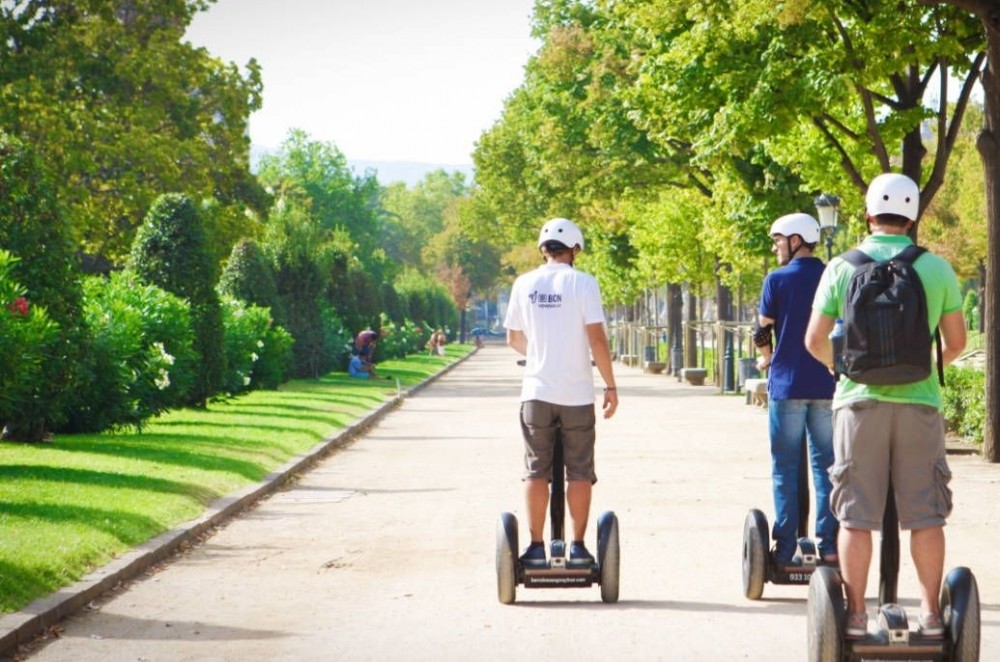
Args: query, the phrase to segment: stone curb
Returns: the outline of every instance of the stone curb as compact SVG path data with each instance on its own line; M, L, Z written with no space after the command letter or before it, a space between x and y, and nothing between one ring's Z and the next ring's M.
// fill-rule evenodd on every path
M470 353L449 364L436 374L398 394L361 418L270 473L259 483L213 501L202 516L185 522L123 554L73 584L29 604L20 611L0 617L0 660L8 659L18 646L29 642L68 616L76 612L123 582L130 580L168 557L186 544L196 542L199 536L254 505L258 501L274 492L332 452L348 444L373 426L410 396L422 390L476 353L474 348Z

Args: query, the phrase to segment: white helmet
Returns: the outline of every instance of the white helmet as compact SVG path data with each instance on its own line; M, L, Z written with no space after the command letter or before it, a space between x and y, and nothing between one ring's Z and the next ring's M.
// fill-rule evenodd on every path
M570 248L578 245L582 251L584 247L584 241L582 232L576 224L569 220L564 218L553 218L545 223L542 227L539 236L537 245L540 247L545 243L549 241L557 241Z
M820 238L820 227L818 221L810 215L805 213L793 213L781 217L774 221L770 230L770 235L778 234L788 237L798 234L805 244L816 244Z
M877 216L881 214L894 214L916 221L919 214L919 189L916 183L905 175L893 173L883 173L874 178L869 185L866 196L866 208L869 216Z

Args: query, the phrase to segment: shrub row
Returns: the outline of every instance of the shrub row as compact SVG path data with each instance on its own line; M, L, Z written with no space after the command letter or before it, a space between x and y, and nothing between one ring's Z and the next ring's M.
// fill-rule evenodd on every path
M136 241L128 266L107 276L86 276L66 285L80 290L79 315L55 319L18 280L21 259L0 249L0 428L4 437L37 442L52 432L94 432L122 427L141 428L145 420L171 408L204 404L208 399L258 388L275 388L291 376L308 377L345 369L356 332L371 326L382 335L376 359L399 357L422 350L431 331L428 322L382 313L370 318L354 309L345 312L356 321L351 329L330 293L337 291L318 263L303 259L295 268L274 269L274 258L250 242L242 242L234 252L220 282L209 291L201 281L212 276L209 266L185 254L202 251L197 211L184 196L163 196L154 205ZM376 297L353 296L369 309L392 291L397 315L411 302L425 311L455 312L439 286L425 288L409 282L402 297L391 286L374 289ZM312 283L305 287L298 277L304 274ZM287 326L276 324L276 310ZM54 382L53 375L70 376Z
M978 444L983 443L985 426L985 374L979 369L971 367L948 366L945 371L945 386L942 390L942 414L946 422L947 429L961 436L966 442Z

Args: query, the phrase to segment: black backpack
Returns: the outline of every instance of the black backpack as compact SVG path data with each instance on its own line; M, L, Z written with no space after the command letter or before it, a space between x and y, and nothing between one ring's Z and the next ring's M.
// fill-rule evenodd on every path
M848 251L840 257L855 267L847 288L843 314L845 332L843 361L845 374L853 381L870 385L897 385L917 382L927 378L931 373L932 334L929 330L926 295L914 263L927 249L912 244L888 261L878 262L857 248ZM939 331L935 330L933 336L937 341L937 362L939 383L944 384Z

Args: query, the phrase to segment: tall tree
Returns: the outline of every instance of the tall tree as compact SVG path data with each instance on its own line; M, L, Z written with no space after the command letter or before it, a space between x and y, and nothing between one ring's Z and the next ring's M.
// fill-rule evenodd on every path
M855 189L851 203L858 203L872 175L897 168L923 185L921 203L925 209L943 182L946 165L984 59L982 30L966 12L943 6L921 7L916 0L875 0L868 2L794 0L780 4L743 0L720 3L682 3L677 0L650 0L636 21L658 47L643 64L644 109L674 117L685 111L702 120L696 136L700 157L744 151L751 145L762 144L776 158L798 171L814 191ZM935 150L927 168L924 128L933 127ZM954 77L962 81L959 93L953 103L946 82ZM683 17L678 27L657 33L671 15ZM932 95L937 99L933 108L927 103ZM839 163L840 173L829 167Z
M991 462L1000 462L1000 362L995 359L1000 351L1000 338L997 333L1000 328L1000 7L992 0L919 0L924 5L948 5L970 13L979 19L986 37L988 64L982 75L985 107L983 127L977 138L977 146L984 165L986 196L986 210L989 247L983 317L986 330L986 354L988 358L986 369L986 419L984 439L984 457Z
M295 188L303 200L308 201L309 213L321 229L330 232L342 228L358 246L358 258L366 264L379 246L382 232L381 191L376 178L372 174L355 175L348 165L346 158L334 143L314 141L304 130L292 129L278 151L261 159L259 178L270 189L279 192Z
M429 268L432 272L436 265L425 263L422 253L433 237L443 232L447 224L446 216L458 201L468 195L469 187L465 181L465 175L459 172L449 173L442 169L427 174L411 189L400 183L390 185L385 191L383 201L386 216L383 246L390 258L404 264Z
M181 190L196 198L215 198L224 206L265 210L267 198L249 171L248 117L261 103L260 67L251 59L245 73L182 40L185 29L196 12L209 6L206 0L90 0L81 3L62 0L11 0L0 3L0 124L34 148L53 169L65 219L77 245L119 263L127 254L136 230L153 200L164 191ZM225 256L229 247L217 251Z

